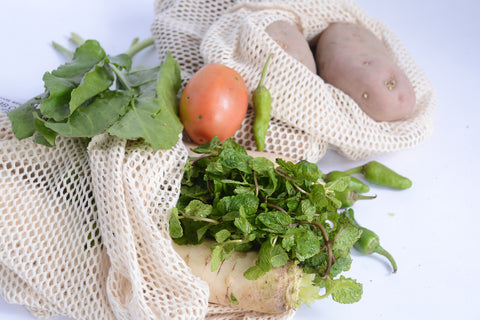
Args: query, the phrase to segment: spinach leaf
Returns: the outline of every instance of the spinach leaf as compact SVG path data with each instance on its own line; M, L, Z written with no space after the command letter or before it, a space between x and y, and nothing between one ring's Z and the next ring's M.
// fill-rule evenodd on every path
M105 91L94 99L87 105L81 108L75 110L66 122L45 121L45 126L62 135L68 137L91 137L103 133L107 128L113 124L125 113L133 92L131 91Z
M80 137L89 138L106 132L128 140L140 139L155 150L171 148L176 144L183 129L178 114L178 100L177 95L181 85L180 67L169 52L162 64L153 68L142 66L131 70L132 62L131 56L125 53L117 55L107 55L98 42L94 40L87 40L78 46L73 54L73 59L50 72L46 72L43 77L45 92L8 113L15 136L19 139L35 136L34 141L49 146L54 146L56 137L60 135L68 137ZM128 50L133 55L135 51Z

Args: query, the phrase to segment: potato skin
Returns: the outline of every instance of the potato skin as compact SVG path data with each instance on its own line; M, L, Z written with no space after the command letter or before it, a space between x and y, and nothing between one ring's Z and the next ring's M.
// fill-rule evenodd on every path
M303 64L311 71L316 74L317 73L315 60L311 49L306 39L297 27L285 21L280 20L274 22L267 26L266 31L273 40L279 44L284 51Z
M331 84L351 97L368 116L377 121L394 121L406 118L412 114L416 104L414 89L405 73L395 64L389 55L385 46L376 36L364 27L351 23L341 23L331 23L320 35L317 44L315 55L317 66L319 70L319 76L326 82Z

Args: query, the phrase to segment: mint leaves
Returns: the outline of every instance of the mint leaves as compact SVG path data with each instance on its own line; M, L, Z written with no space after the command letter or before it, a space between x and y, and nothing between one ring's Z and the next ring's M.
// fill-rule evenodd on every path
M81 43L71 55L73 59L50 72L46 72L43 77L45 92L8 113L15 136L20 140L33 136L35 142L48 146L54 146L57 135L90 138L96 135L107 132L118 137L131 140L140 139L151 146L154 150L170 148L176 144L183 127L178 116L178 104L177 93L181 86L180 67L169 53L161 66L151 68L143 66L132 69L132 58L136 51L129 50L130 55L125 53L114 56L107 55L98 42L94 40L81 41Z
M185 169L180 196L170 218L170 234L177 244L198 244L207 239L213 240L211 266L212 272L219 268L223 260L228 259L234 251L257 250L259 257L243 275L252 280L260 278L273 268L277 268L293 261L303 268L303 272L316 276L315 284L327 292L318 299L331 295L334 300L343 303L351 303L359 300L362 293L362 285L351 279L339 276L351 266L350 250L361 235L361 229L354 225L340 208L342 204L335 196L337 192L343 192L348 186L348 179L327 183L320 179L323 175L316 164L303 161L296 163L277 159L276 164L265 158L254 158L248 155L244 148L230 138L222 144L215 138L210 142L193 150L202 156L190 160Z

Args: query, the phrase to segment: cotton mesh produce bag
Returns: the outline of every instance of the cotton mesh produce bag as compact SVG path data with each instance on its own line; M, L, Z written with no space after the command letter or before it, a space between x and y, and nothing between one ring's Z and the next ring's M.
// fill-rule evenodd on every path
M128 141L105 134L94 137L89 143L84 139L58 137L54 148L34 143L32 138L20 141L12 134L10 122L5 112L19 106L14 102L0 98L0 295L9 302L24 305L36 316L43 318L59 315L66 315L75 319L140 319L290 319L295 312L288 312L276 316L215 305L208 303L209 291L207 284L195 277L179 255L174 251L168 229L171 208L175 206L179 195L181 179L188 152L181 139L171 150L154 152L149 146L135 141Z
M315 162L323 156L328 148L336 150L349 159L357 160L383 153L396 151L416 146L430 136L433 130L433 116L436 100L432 85L423 70L417 65L399 39L389 27L368 15L353 1L329 0L261 1L157 0L155 6L156 14L152 29L159 55L163 58L169 50L182 66L182 76L185 82L204 64L212 62L221 63L238 71L244 79L250 92L256 88L264 64L269 54L273 53L265 83L272 95L271 125L267 133L265 151L272 152L298 160L304 159ZM285 21L297 26L308 41L313 41L331 22L349 22L358 24L370 30L383 42L394 61L406 73L414 88L417 104L413 115L406 120L391 122L377 122L367 116L349 96L327 83L285 52L265 31L266 27L274 21ZM253 113L251 107L235 139L248 149L255 150L255 145L252 133Z
M58 137L55 147L48 148L34 143L32 139L16 140L5 112L19 104L0 98L0 293L9 302L25 305L34 315L43 318L60 315L83 319L292 319L295 311L277 315L268 315L208 303L209 287L192 274L184 262L173 249L168 231L169 214L178 199L181 178L188 151L181 139L171 150L155 151L140 142L128 141L104 134L90 140ZM267 55L274 52L265 84L273 94L272 117L265 150L298 160L318 161L329 147L354 160L414 146L422 141L431 133L435 97L429 81L394 34L385 25L367 16L354 2L340 1L181 1L156 1L152 31L160 60L170 51L182 67L184 85L194 72L207 62L221 62L237 70L245 79L250 90L256 86ZM268 24L279 19L298 25L306 38L311 40L332 21L348 21L364 25L384 41L392 56L409 77L415 89L417 104L414 116L408 120L389 123L378 123L368 118L348 96L327 84L286 53L263 31ZM235 138L248 149L255 149L251 130L253 114L250 110Z

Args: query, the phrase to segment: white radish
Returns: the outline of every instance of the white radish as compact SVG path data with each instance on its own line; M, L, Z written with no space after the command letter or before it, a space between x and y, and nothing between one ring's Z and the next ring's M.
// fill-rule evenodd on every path
M229 305L245 309L268 313L279 313L298 308L301 304L311 302L318 296L318 287L313 287L312 282L314 278L314 274L305 274L300 267L291 262L282 267L272 269L263 276L256 280L249 280L244 277L244 272L255 264L259 254L253 251L243 252L234 252L230 258L223 261L218 269L212 272L210 264L212 257L210 246L213 242L206 242L199 245L181 245L173 244L174 248L190 268L193 274L209 284L210 293L209 302L225 305Z

